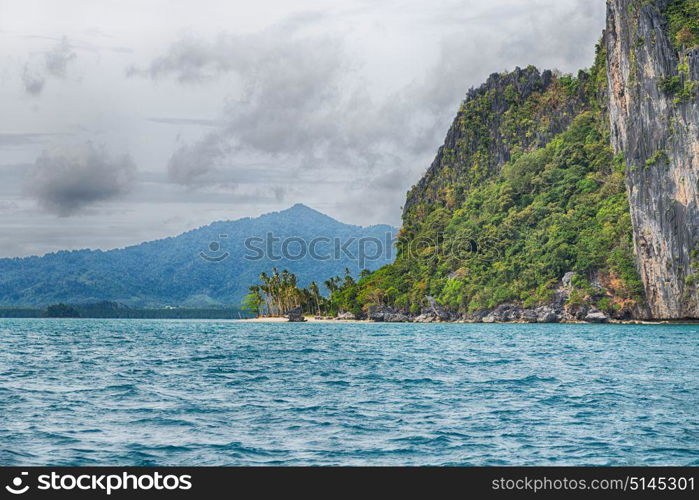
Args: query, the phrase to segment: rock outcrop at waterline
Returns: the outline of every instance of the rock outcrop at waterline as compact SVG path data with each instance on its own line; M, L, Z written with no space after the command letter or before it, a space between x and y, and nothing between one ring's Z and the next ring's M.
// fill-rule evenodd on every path
M608 2L607 27L603 38L606 49L612 146L619 153L623 153L627 167L626 180L634 233L634 242L638 268L645 286L647 302L653 317L659 319L699 318L699 151L699 47L682 47L682 40L672 40L668 27L667 10L672 0L660 0L653 2L633 0L613 0Z
M286 312L286 316L289 322L305 322L306 320L303 314L303 307L298 307Z

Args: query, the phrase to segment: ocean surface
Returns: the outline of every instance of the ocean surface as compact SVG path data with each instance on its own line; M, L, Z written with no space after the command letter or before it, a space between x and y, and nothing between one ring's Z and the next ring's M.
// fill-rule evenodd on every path
M699 465L699 326L517 325L308 324L271 324L224 321L0 319L0 465L624 465Z

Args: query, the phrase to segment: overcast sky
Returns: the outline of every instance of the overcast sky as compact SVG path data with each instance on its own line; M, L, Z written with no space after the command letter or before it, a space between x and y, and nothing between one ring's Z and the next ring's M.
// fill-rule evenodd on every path
M254 216L302 202L344 222L365 225L384 223L399 225L405 194L428 167L469 87L480 85L489 74L528 65L570 72L589 66L604 23L604 0L403 0L399 1L237 0L0 0L0 257L39 254L60 249L112 248L172 235L218 220Z

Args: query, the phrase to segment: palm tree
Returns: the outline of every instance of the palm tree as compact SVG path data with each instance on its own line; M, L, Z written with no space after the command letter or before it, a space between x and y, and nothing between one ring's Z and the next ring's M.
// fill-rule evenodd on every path
M341 280L341 278L337 277L332 277L324 282L325 285L331 293L331 294L336 292L339 288L338 285Z
M320 302L321 298L319 288L316 282L314 281L310 283L309 288L312 298L315 302L317 310L318 316L322 315L321 314Z

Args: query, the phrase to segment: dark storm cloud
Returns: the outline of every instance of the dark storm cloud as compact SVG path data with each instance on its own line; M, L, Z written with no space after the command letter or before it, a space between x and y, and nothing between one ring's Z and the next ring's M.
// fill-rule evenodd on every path
M29 172L26 182L27 191L38 203L44 209L63 217L73 215L85 207L100 202L115 198L129 191L133 186L136 168L131 158L127 155L112 158L104 148L89 142L79 146L58 148L44 151L38 158Z
M22 81L26 92L31 95L37 96L42 92L48 79L52 77L59 79L66 79L69 64L78 57L73 49L73 45L65 37L57 41L57 42L52 48L35 57L31 58L25 65L22 75Z

